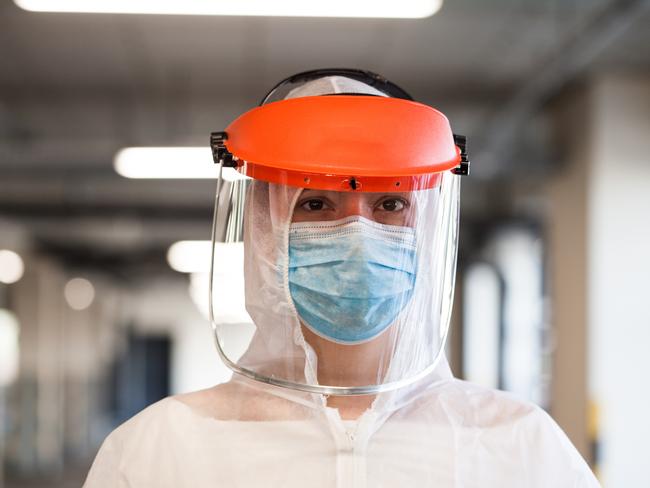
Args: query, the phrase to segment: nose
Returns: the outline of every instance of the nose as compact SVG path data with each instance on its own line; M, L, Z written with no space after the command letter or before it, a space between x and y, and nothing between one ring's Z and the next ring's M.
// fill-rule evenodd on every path
M341 217L357 216L361 216L369 219L373 219L372 209L368 204L367 199L363 193L345 192L342 195L339 205Z

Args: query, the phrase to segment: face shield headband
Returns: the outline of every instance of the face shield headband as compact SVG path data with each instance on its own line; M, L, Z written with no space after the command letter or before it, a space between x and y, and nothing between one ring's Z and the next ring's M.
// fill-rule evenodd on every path
M291 186L339 191L407 191L438 186L440 173L449 170L457 174L467 174L469 169L464 136L453 136L447 118L437 110L419 103L401 99L362 95L339 95L302 97L275 102L250 110L232 122L224 132L212 133L211 146L216 164L234 168L247 177Z
M407 92L382 76L372 72L364 70L340 68L328 68L306 71L293 75L281 81L268 92L260 102L260 106L273 102L292 98L298 89L316 81L320 81L325 79L340 78L347 80L352 80L356 83L339 88L334 94L344 93L357 95L370 92L380 96L410 100L414 100ZM322 92L316 94L324 96Z

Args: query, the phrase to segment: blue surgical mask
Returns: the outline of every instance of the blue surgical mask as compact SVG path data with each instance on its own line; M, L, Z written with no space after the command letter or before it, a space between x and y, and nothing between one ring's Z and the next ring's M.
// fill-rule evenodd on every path
M321 337L343 344L358 344L375 338L393 323L412 295L416 276L416 246L414 229L407 227L380 224L359 216L333 221L295 223L291 225L289 237L289 268L288 273L290 293L298 313L304 324Z

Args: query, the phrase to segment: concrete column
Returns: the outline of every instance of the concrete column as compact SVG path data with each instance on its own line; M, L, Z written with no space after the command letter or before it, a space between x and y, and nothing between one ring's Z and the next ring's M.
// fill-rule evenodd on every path
M567 165L557 176L549 188L552 205L548 223L551 284L557 345L555 356L552 413L584 455L594 463L605 487L632 486L650 486L647 441L650 437L650 392L647 375L650 370L650 179L650 77L610 77L593 80L581 94L564 101L564 113L557 118L568 142ZM592 431L597 451L590 450L590 433L587 428L587 413L591 403L599 413Z
M589 168L589 107L586 93L568 95L560 102L556 113L557 127L565 152L561 170L556 173L548 188L549 208L546 224L548 252L548 284L552 307L551 313L552 341L554 345L550 407L550 412L585 458L590 460L586 415L587 411L587 267L586 259L587 241L587 175Z
M63 468L64 446L63 442L64 376L62 357L63 338L62 317L63 306L61 292L65 282L62 271L52 262L33 255L25 257L26 267L25 277L13 287L12 303L20 324L20 375L17 383L20 418L20 429L16 446L12 451L17 456L12 462L25 472L58 472Z

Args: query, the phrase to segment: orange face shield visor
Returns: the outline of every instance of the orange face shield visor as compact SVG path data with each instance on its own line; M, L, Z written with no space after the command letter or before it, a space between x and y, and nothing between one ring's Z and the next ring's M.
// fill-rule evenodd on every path
M227 167L233 167L246 176L265 181L292 186L325 190L377 192L423 190L438 186L441 174L444 170L467 175L469 166L466 155L464 137L453 135L447 118L440 112L428 106L404 99L359 95L330 95L295 98L262 105L243 114L228 126L225 132L212 133L211 144L215 162Z

